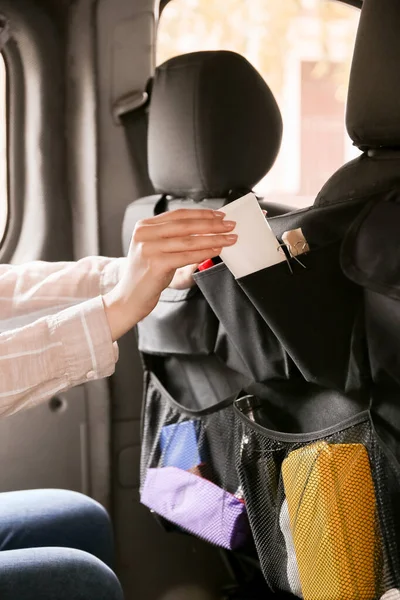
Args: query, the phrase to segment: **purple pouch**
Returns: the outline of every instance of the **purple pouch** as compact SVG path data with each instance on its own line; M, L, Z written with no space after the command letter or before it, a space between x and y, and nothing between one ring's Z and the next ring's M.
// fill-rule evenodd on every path
M247 541L250 532L245 505L234 496L207 480L190 473L174 467L148 469L146 477L141 494L141 502L156 513L185 530L215 545L231 550L237 549Z

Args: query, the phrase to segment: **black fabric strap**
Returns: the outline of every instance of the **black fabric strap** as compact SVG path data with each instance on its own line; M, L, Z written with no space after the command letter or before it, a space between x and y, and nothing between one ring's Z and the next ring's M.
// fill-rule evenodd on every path
M149 83L147 93L143 96L148 99L144 104L132 110L126 110L128 112L118 111L118 119L124 128L132 167L135 177L137 181L138 197L142 197L154 193L154 189L149 177L147 155L148 112L150 93L150 85Z

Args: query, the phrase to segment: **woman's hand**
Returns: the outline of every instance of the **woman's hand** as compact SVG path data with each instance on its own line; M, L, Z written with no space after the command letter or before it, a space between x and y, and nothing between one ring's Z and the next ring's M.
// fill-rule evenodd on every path
M103 298L107 318L109 322L113 340L118 339L152 311L156 305L163 290L169 286L178 268L200 263L221 253L222 248L236 243L237 236L230 233L236 225L234 222L224 220L224 213L205 209L181 209L138 222L133 233L125 271L118 285Z

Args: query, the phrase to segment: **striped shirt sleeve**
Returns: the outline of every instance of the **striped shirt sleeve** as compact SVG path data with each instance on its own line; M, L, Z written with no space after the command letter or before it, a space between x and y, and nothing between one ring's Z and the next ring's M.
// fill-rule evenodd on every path
M116 285L120 278L125 259L116 259L100 257L88 257L75 262L59 262L53 263L38 261L16 266L0 264L0 332L13 328L21 327L38 319L84 301L106 293Z
M108 376L113 373L118 356L118 347L113 343L101 295L116 285L124 262L116 259L101 259L95 257L74 263L33 263L19 267L0 265L0 417L8 416L20 410L34 406L71 387L88 381Z

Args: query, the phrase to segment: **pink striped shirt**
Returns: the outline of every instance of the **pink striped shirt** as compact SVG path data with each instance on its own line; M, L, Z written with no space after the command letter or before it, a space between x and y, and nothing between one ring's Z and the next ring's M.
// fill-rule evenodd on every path
M76 262L60 262L56 263L34 262L20 266L0 265L0 417L8 416L20 410L34 406L50 398L56 393L87 381L109 376L113 373L118 356L118 347L113 343L101 296L114 287L119 279L124 259L113 259L98 257L89 257Z

